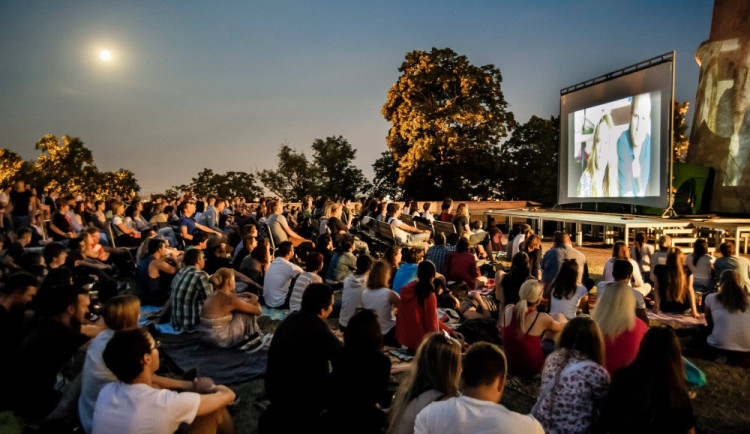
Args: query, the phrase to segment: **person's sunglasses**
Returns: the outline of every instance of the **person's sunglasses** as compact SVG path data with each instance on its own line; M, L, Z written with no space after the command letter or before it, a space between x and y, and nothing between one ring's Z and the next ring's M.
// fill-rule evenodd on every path
M154 344L153 349L152 347L151 352L160 348L161 346L161 342L159 341L155 341Z

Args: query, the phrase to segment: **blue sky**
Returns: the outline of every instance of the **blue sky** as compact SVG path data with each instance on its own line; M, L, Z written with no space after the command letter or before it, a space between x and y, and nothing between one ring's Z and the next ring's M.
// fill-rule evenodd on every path
M699 70L694 58L696 48L709 37L712 8L711 1L427 1L225 1L95 1L3 1L0 5L0 145L29 158L37 156L33 145L44 133L78 135L93 152L100 169L133 169L145 192L155 192L187 181L201 169L250 171L275 167L277 149L283 142L309 154L313 139L342 134L358 150L358 165L371 177L371 165L384 149L388 125L380 114L389 87L395 82L405 54L411 50L449 47L478 65L492 63L502 70L504 95L519 122L526 122L532 114L545 117L559 114L559 89L666 52L677 49L676 99L694 102ZM100 62L97 53L106 48L112 52L112 62Z

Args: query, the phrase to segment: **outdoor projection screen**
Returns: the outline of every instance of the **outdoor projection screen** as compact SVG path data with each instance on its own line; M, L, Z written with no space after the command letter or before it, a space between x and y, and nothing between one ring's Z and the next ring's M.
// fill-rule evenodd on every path
M644 68L620 74L614 73L592 80L591 86L584 83L561 91L561 131L558 203L607 202L662 207L668 207L668 187L670 160L671 105L673 89L673 58Z

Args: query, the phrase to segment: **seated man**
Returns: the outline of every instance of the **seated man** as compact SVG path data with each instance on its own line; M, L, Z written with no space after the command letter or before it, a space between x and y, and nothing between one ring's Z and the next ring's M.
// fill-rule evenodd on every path
M176 431L182 423L192 424L190 428L200 432L215 432L228 433L233 431L231 416L226 412L226 406L232 403L235 398L234 392L225 386L205 382L196 390L205 394L190 392L177 392L166 389L157 389L152 386L153 375L159 367L158 343L145 330L135 329L116 333L107 344L103 354L104 363L120 381L107 384L100 390L96 403L93 420L93 433L138 433L171 433Z
M506 380L507 363L504 353L495 345L483 342L473 345L467 352L464 358L462 373L463 396L431 403L417 415L414 432L418 434L427 433L491 433L495 432L512 433L543 433L544 431L540 423L533 417L512 412L499 403L503 392Z
M403 211L400 205L396 203L390 203L387 208L388 214L387 222L393 227L396 242L401 245L414 243L427 242L429 239L431 234L429 230L421 230L402 222L399 218Z
M204 213L202 213L197 222L218 234L225 235L219 224L220 222L220 216L223 212L226 206L226 201L223 199L216 199L212 196L209 196L208 201L208 205Z
M36 294L38 283L36 277L26 272L20 271L7 276L4 286L0 288L0 331L0 348L3 348L4 356L0 358L0 372L9 372L10 362L23 341L24 335L24 311ZM0 409L4 407L8 394L0 394Z
M289 241L296 247L304 243L309 243L310 247L312 247L312 242L302 237L292 230L283 214L283 208L280 201L274 201L269 206L269 211L272 214L265 220L271 230L269 235L273 237L274 245L278 246L285 241Z
M194 201L184 202L182 215L179 221L180 230L182 238L187 241L191 240L198 230L205 232L221 236L224 235L220 232L213 230L206 226L197 222L194 217L196 206Z
M738 273L741 285L743 286L746 291L750 292L750 262L747 258L740 256L735 256L735 247L733 242L729 241L726 241L719 246L719 250L722 256L714 261L714 268L715 276L719 277L724 270L732 270Z
M13 390L11 406L17 414L32 421L41 420L56 406L62 394L56 387L58 380L58 372L69 363L75 354L80 354L82 363L89 337L80 332L86 316L90 302L87 291L79 287L69 285L55 288L37 300L37 313L42 319L35 329L25 338L13 362L14 369L6 372L6 379L10 384L9 390ZM83 363L79 366L71 368L68 377L72 378L79 373Z
M289 241L285 241L278 246L276 257L271 263L268 268L263 283L263 292L265 303L268 307L281 308L288 306L291 281L303 272L302 268L291 262L290 262L294 255L294 245Z
M310 284L303 293L300 311L291 313L278 327L270 344L265 381L265 389L271 404L259 420L258 433L293 432L317 432L320 415L326 404L326 398L330 377L329 366L338 350L342 348L342 344L331 331L325 321L333 308L333 294L331 288L324 284Z
M213 291L209 281L208 273L202 271L205 264L202 250L196 249L191 249L185 252L183 259L184 267L178 271L172 282L170 299L171 303L171 325L176 330L182 330L191 331L199 325L202 306L209 294Z
M647 324L649 323L648 317L646 311L646 306L644 297L642 293L631 286L631 280L634 269L632 263L627 260L615 260L613 267L613 282L601 282L597 287L597 297L600 299L606 291L616 289L621 287L625 287L632 292L636 302L636 316L642 320Z

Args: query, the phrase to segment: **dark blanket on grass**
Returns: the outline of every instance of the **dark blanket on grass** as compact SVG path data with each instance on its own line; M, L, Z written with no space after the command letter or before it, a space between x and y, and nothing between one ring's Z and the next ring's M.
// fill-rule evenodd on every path
M213 347L205 344L196 339L162 343L162 349L166 356L172 360L181 370L186 371L193 369L197 369L198 376L212 378L216 384L230 385L245 382L265 374L268 350L263 349L251 354L239 350L235 348L226 349Z

